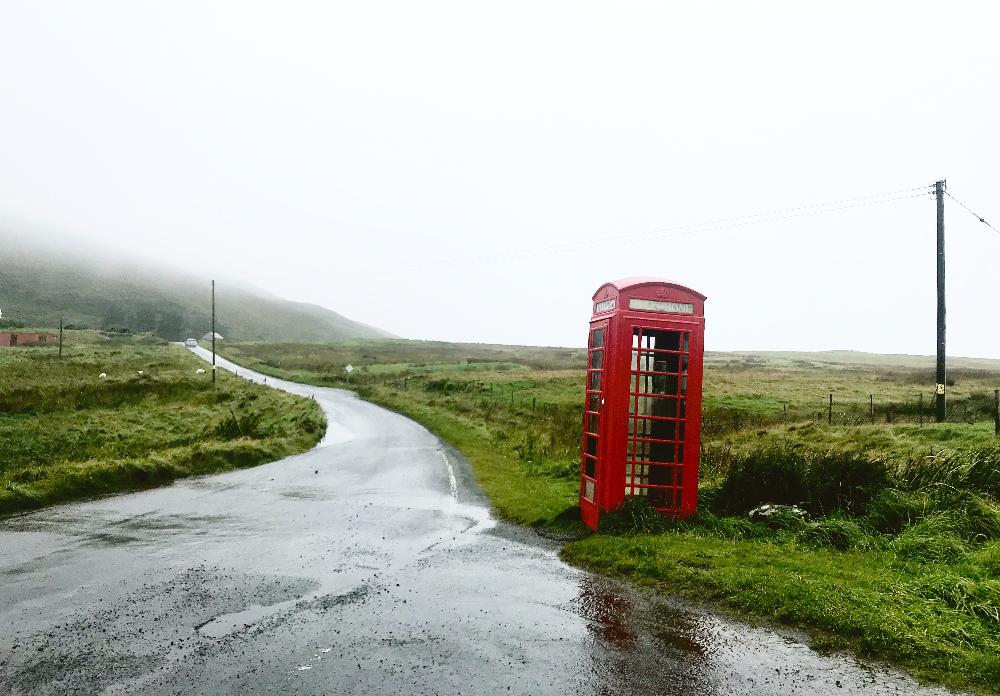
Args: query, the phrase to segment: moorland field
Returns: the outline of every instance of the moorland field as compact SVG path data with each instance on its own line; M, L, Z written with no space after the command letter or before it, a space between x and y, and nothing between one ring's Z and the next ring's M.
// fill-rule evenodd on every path
M118 335L87 331L67 331L61 359L56 346L0 348L0 515L64 501L162 484L183 476L218 472L272 461L312 448L325 431L325 418L315 402L247 382L221 371L214 386L205 363L184 349L148 335Z

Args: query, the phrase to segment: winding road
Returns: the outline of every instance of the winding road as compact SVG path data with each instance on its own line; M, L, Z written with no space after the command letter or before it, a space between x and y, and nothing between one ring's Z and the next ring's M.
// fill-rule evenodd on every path
M528 531L494 520L463 459L422 426L342 391L266 379L269 386L316 398L330 424L323 442L313 451L252 469L185 480L162 488L51 508L0 520L0 694L725 694L879 694L948 693L922 687L894 670L864 665L847 655L818 655L793 634L752 627L570 567L558 560L557 547ZM264 377L222 360L220 366L262 383Z

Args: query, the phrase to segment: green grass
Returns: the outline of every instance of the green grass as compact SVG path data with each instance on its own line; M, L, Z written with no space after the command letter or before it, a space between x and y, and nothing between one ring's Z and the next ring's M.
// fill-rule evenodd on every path
M951 423L921 425L920 393L929 412L934 363L918 358L839 354L709 354L706 361L704 427L699 516L688 522L668 522L637 503L603 520L601 533L587 536L576 519L583 393L582 351L395 341L333 346L230 344L223 350L230 359L266 373L311 383L344 386L343 365L354 364L351 386L364 397L415 418L463 452L499 517L548 530L570 539L562 554L571 562L668 592L718 604L736 613L810 629L819 645L891 660L923 679L994 693L1000 680L1000 451L989 413L993 387L1000 383L1000 362L956 361L949 397ZM805 521L789 516L752 523L744 512L760 502L796 502L811 514ZM834 393L833 425L827 425L828 394ZM875 396L876 420L870 423L869 395ZM769 500L779 489L788 491L789 500ZM773 483L754 486L762 475Z
M59 502L161 484L183 476L211 473L273 461L311 448L320 439L325 428L324 416L314 402L253 384L221 372L214 387L209 373L195 374L205 364L185 350L149 337L121 337L109 339L91 331L68 331L62 360L54 347L5 349L0 351L0 515ZM232 420L252 427L226 428Z

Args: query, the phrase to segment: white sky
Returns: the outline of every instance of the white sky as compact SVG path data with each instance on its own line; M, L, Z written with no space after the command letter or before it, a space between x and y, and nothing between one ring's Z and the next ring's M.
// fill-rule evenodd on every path
M934 203L925 197L819 215L539 256L522 250L607 241L682 225L922 186L946 176L951 192L1000 227L1000 6L990 2L691 3L413 2L0 2L0 213L90 238L206 275L243 279L288 298L317 303L406 337L577 346L585 339L591 294L604 280L633 275L665 276L706 293L709 349L852 349L926 354L934 351ZM1000 236L948 201L949 353L1000 358L997 310Z

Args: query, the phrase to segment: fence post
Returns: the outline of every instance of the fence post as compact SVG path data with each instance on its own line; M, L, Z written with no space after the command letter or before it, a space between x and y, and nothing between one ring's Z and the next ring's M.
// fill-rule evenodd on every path
M921 428L924 423L924 396L922 391L919 396L919 421Z
M832 416L833 394L831 393L829 394L828 413L828 425L832 425Z
M996 435L1000 436L1000 389L995 389L995 408L994 412L995 430Z
M783 423L787 424L787 404L783 404Z
M532 400L532 414L534 414L536 409L536 397L533 397Z
M874 425L875 423L875 414L874 407L873 396L874 395L870 394L870 414L871 424Z

